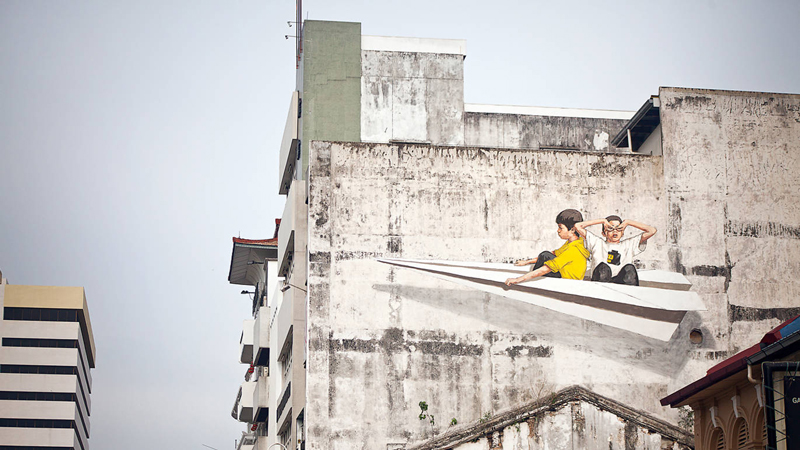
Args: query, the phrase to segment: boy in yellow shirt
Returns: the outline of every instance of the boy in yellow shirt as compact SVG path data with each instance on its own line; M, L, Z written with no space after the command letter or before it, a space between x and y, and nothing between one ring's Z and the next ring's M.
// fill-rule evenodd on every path
M519 266L534 264L532 271L520 277L510 278L505 281L506 285L518 284L542 276L571 279L582 280L585 274L588 258L590 254L584 246L584 241L574 228L575 224L583 221L582 213L573 209L568 209L559 213L556 219L556 223L558 227L557 233L560 238L566 241L561 247L553 252L543 251L537 258L526 260L519 260L514 263Z

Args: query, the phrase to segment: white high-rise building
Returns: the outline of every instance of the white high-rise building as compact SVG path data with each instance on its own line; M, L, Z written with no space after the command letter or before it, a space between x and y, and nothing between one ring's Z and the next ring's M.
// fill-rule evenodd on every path
M2 313L0 324L0 335L2 342L0 349L0 448L17 450L30 449L89 449L90 421L91 369L95 367L95 347L85 294L83 287L63 287L11 285L0 274L0 306Z

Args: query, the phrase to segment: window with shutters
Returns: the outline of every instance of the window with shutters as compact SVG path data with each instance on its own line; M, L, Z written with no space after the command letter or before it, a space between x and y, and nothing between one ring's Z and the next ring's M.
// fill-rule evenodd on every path
M737 445L736 449L745 449L747 444L749 440L749 428L747 422L743 418L739 418L734 427L735 432L737 441Z
M715 450L725 450L725 442L724 435L721 429L718 429L713 436L711 440L712 446L711 448Z

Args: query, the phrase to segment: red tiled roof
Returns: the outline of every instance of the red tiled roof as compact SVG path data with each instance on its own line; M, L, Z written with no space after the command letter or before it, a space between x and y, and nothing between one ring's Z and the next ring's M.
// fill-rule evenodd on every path
M277 245L277 238L267 239L255 240L233 237L233 242L239 244L262 245L266 245L273 246Z
M257 245L277 246L278 236L278 232L281 220L279 217L275 221L276 225L274 234L273 238L256 240L239 238L235 237L232 238L234 243L242 244Z
M745 369L747 365L746 358L753 355L761 350L765 346L776 342L786 336L781 336L780 330L787 325L795 320L800 316L796 316L779 325L765 334L759 343L752 346L719 363L708 370L706 376L665 397L660 400L662 406L673 406L685 400L706 388L740 371Z

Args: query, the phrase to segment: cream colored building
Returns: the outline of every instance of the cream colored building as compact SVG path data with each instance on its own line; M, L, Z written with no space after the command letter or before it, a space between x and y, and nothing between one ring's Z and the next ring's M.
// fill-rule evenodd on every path
M788 450L797 449L800 436L791 432L797 429L798 418L790 413L796 413L797 408L791 406L800 402L796 388L790 389L791 383L796 379L800 361L800 316L795 316L770 331L756 344L742 351L709 369L706 376L684 387L661 400L662 405L675 408L691 407L695 438L695 450L762 450L767 449Z
M80 287L61 287L12 285L0 276L0 306L3 314L0 323L0 335L2 342L0 349L0 448L26 449L43 448L89 450L91 400L91 369L95 367L96 352L84 289Z

